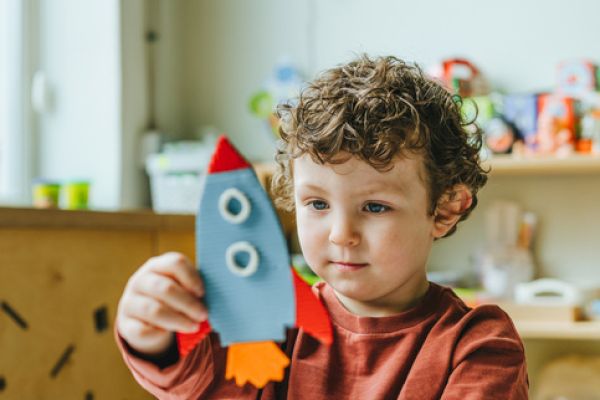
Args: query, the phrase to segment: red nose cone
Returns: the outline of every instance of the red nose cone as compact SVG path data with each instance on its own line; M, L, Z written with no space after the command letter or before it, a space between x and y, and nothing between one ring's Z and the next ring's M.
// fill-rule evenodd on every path
M250 164L244 159L229 141L226 136L222 135L218 139L216 147L208 167L208 173L214 173L230 171L240 169L250 168Z

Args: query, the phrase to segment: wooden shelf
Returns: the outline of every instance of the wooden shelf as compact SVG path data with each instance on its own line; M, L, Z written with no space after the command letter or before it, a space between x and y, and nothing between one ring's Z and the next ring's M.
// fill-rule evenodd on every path
M521 321L517 320L513 322L523 339L557 339L580 340L600 340L600 321L559 322L539 322Z
M563 158L547 156L514 156L510 155L504 156L495 156L483 163L487 167L491 167L491 175L498 175L512 176L525 175L556 175L579 174L600 174L600 156L596 155L585 155L578 154Z
M551 339L574 340L600 340L600 320L592 321L576 320L581 317L583 311L580 307L565 305L558 305L548 306L531 304L527 305L519 304L509 301L501 301L487 300L480 298L476 299L464 289L455 289L460 298L469 306L474 307L489 305L498 306L510 316L518 332L523 339Z
M572 174L591 175L596 174L600 175L600 155L593 155L575 154L568 157L561 158L550 156L530 156L496 155L483 162L485 168L491 167L491 174L497 176L512 176L543 175L567 175ZM253 165L262 183L266 176L270 176L275 171L275 163L266 162Z
M158 214L148 210L110 212L106 211L82 211L51 209L19 208L0 207L0 228L24 228L28 227L45 228L96 228L140 230L154 230L159 229L193 231L195 219L194 215Z

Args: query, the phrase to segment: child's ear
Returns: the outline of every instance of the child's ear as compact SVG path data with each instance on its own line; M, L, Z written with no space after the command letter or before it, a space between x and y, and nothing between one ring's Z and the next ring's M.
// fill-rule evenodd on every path
M470 207L472 203L472 195L470 190L466 185L458 184L445 192L438 201L434 215L434 225L432 235L436 238L440 238L447 234L450 229L458 222L460 218Z

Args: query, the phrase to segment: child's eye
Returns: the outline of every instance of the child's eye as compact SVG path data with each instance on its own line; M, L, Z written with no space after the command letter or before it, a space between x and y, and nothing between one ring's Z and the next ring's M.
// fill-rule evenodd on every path
M313 200L308 203L312 208L319 211L324 210L328 208L328 204L325 202L321 200Z
M383 213L390 210L390 207L377 203L367 203L364 208L367 212L374 213Z

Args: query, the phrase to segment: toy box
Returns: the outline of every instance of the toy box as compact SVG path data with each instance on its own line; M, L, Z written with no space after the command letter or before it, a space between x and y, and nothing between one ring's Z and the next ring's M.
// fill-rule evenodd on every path
M160 213L175 213L196 214L201 193L202 181L209 154L205 154L200 151L189 151L187 152L168 152L149 155L146 161L146 170L150 179L151 198L153 211Z

